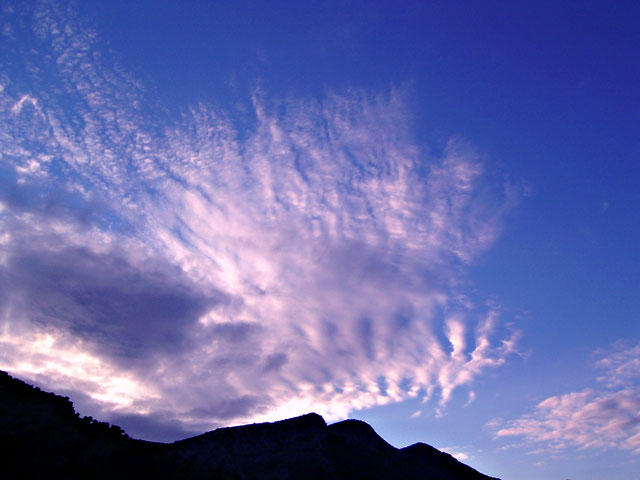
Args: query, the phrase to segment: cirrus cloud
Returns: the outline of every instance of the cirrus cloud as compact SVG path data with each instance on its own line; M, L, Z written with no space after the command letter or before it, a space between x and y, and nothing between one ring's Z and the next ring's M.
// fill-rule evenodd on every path
M102 50L96 34L54 4L43 3L34 11L35 48L20 53L25 73L3 72L0 123L2 197L0 259L0 368L60 390L82 392L86 407L155 435L153 431L189 432L242 421L286 417L314 410L333 418L345 417L350 411L414 397L438 397L443 407L457 387L470 384L487 369L500 366L515 348L516 334L502 322L498 308L475 304L464 293L464 268L494 243L511 203L510 193L486 180L478 155L461 141L451 140L439 156L422 153L413 139L402 95L395 90L377 95L356 90L316 100L267 101L264 94L254 94L250 128L238 129L226 114L203 104L191 107L178 119L160 115L162 108ZM166 426L143 427L161 414Z

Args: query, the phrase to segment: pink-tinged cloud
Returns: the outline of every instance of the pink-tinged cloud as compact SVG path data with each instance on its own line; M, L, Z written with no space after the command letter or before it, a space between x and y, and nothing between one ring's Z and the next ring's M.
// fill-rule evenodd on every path
M252 126L239 132L225 114L205 105L193 106L179 119L143 115L143 110L162 111L123 70L96 55L97 38L51 7L36 14L36 33L53 54L24 53L31 64L45 63L51 90L17 94L11 82L0 92L2 165L15 171L0 210L0 291L0 368L72 394L77 405L149 432L149 422L168 432L204 430L220 424L287 417L314 410L336 419L355 410L433 393L443 408L456 388L470 384L485 371L503 364L515 347L515 334L503 324L498 308L480 307L464 295L464 268L495 241L511 201L502 186L491 185L483 174L484 167L471 148L453 139L438 156L420 151L408 125L408 113L399 91L376 95L355 91L315 100L266 101L264 94L253 96Z
M605 370L605 374L597 378L598 381L610 387L622 386L640 382L640 343L634 346L630 346L624 342L617 342L611 349L600 352L600 357L595 364L600 368Z
M605 352L600 352L602 356L596 362L596 366L605 370L605 374L596 378L607 388L590 388L548 398L538 404L533 412L507 423L493 422L497 437L523 437L525 441L534 444L542 444L549 449L558 450L573 447L584 449L589 448L615 448L640 453L640 387L638 383L639 375L633 366L638 364L640 357L640 345L626 346L622 342Z

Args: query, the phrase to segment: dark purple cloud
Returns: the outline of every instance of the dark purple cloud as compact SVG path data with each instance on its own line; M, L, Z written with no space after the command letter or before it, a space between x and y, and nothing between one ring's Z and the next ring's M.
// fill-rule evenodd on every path
M13 250L13 256L4 269L0 287L4 292L5 300L0 309L20 308L21 312L40 328L49 326L65 330L96 345L111 355L128 358L141 358L154 353L167 353L185 348L190 330L202 314L225 300L224 295L211 292L208 297L180 278L181 272L172 265L149 262L144 270L129 263L126 258L114 252L98 254L85 248L74 248L52 251L45 248L41 250L20 252Z

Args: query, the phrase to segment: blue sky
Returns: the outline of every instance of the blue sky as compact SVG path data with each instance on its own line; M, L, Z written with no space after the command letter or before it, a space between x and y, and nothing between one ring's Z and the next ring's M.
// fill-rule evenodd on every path
M6 2L2 5L0 60L0 369L71 397L80 412L119 424L134 436L169 441L225 425L280 419L315 410L331 421L349 417L363 418L396 447L422 441L453 453L482 472L507 479L640 479L640 194L639 6L634 2L354 2L155 2Z

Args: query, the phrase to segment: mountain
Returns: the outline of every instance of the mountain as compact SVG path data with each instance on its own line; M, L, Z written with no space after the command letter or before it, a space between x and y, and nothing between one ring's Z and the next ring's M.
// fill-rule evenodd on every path
M9 474L2 478L19 479L101 479L111 478L194 479L412 479L435 480L493 480L423 442L399 450L385 442L366 422L348 419L328 426L321 416L313 413L278 422L223 428L169 444L131 439L120 427L77 415L69 398L42 391L0 371L0 470Z

